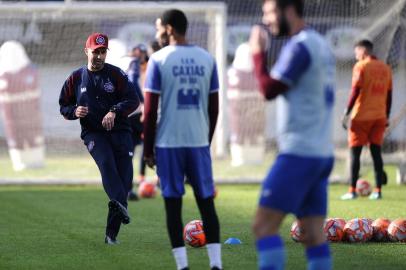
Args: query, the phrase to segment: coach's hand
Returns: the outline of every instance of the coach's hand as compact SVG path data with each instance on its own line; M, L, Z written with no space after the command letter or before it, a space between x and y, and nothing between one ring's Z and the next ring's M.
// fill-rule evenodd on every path
M145 155L144 160L148 167L152 168L153 170L156 163L155 159L152 155L152 157L148 156L146 156Z
M342 126L346 131L348 127L349 116L350 115L344 114L341 121L342 121Z
M110 130L114 127L114 119L115 121L116 113L114 112L108 112L104 117L102 121L102 125L105 129L109 131Z
M88 113L88 107L82 106L78 106L75 111L75 116L79 118L84 118Z

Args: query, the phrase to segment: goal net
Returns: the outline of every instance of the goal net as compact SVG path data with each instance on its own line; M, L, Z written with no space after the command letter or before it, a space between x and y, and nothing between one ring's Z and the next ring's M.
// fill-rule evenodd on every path
M80 126L78 121L65 121L59 112L58 98L63 83L72 71L87 63L84 48L87 36L93 32L101 32L109 35L110 47L106 61L115 64L138 44L142 43L146 46L155 39L155 20L165 10L171 8L181 9L187 14L189 22L188 40L206 49L216 58L220 78L224 78L225 62L225 39L224 35L227 18L225 3L127 2L79 2L67 1L63 3L1 3L0 8L0 45L5 45L0 48L1 83L0 88L0 104L2 120L0 122L0 146L3 153L7 153L7 147L16 170L43 165L44 152L50 157L83 154L86 150L80 140ZM218 145L225 145L225 134L218 133ZM19 68L15 68L15 60L22 58ZM24 56L14 59L15 54ZM223 116L219 119L221 124Z

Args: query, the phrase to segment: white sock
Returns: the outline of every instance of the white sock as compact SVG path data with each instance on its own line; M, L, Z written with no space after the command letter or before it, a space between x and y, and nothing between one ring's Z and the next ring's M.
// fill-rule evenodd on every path
M180 247L172 249L172 252L176 262L177 268L179 270L188 267L187 255L186 251L186 247L182 246L184 247Z
M219 243L212 243L206 245L209 258L210 262L210 267L217 267L221 269L222 269L221 252L221 244Z

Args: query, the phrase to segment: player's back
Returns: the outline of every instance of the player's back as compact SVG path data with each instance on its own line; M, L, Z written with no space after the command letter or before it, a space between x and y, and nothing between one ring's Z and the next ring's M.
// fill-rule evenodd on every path
M360 87L360 93L354 105L352 116L353 120L368 120L381 119L386 117L386 105L387 93L392 87L392 77L390 67L383 62L373 57L369 57L364 60L360 61L354 66L353 77L353 86Z
M218 91L218 84L217 73L214 59L204 50L198 46L188 45L183 46L168 46L160 50L152 55L148 65L149 72L155 74L147 74L145 86L147 91L155 92L160 94L160 101L158 119L158 126L156 142L156 146L163 147L199 147L208 145L209 124L208 111L208 97L211 92ZM156 78L153 82L150 78Z
M281 153L289 153L304 156L314 156L319 157L330 156L333 154L332 133L332 111L334 103L335 87L335 59L327 43L320 34L311 29L305 29L290 39L283 49L280 58L272 71L273 77L281 80L289 86L289 90L282 95L278 100L278 130L279 136L278 140ZM301 61L306 62L306 64L301 63Z

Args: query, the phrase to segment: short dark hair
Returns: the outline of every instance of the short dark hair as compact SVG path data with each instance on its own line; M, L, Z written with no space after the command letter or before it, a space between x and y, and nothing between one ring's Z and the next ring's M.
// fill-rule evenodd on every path
M370 40L366 39L365 39L358 41L355 45L355 47L361 47L365 48L370 54L373 50L373 44Z
M282 10L289 6L293 6L295 9L297 14L301 17L303 16L304 12L304 0L263 0L263 3L270 1L272 1L276 2L277 6Z
M171 9L164 12L161 17L161 24L164 25L171 25L177 33L181 35L185 35L187 30L188 25L188 21L185 14L180 10L176 9Z

